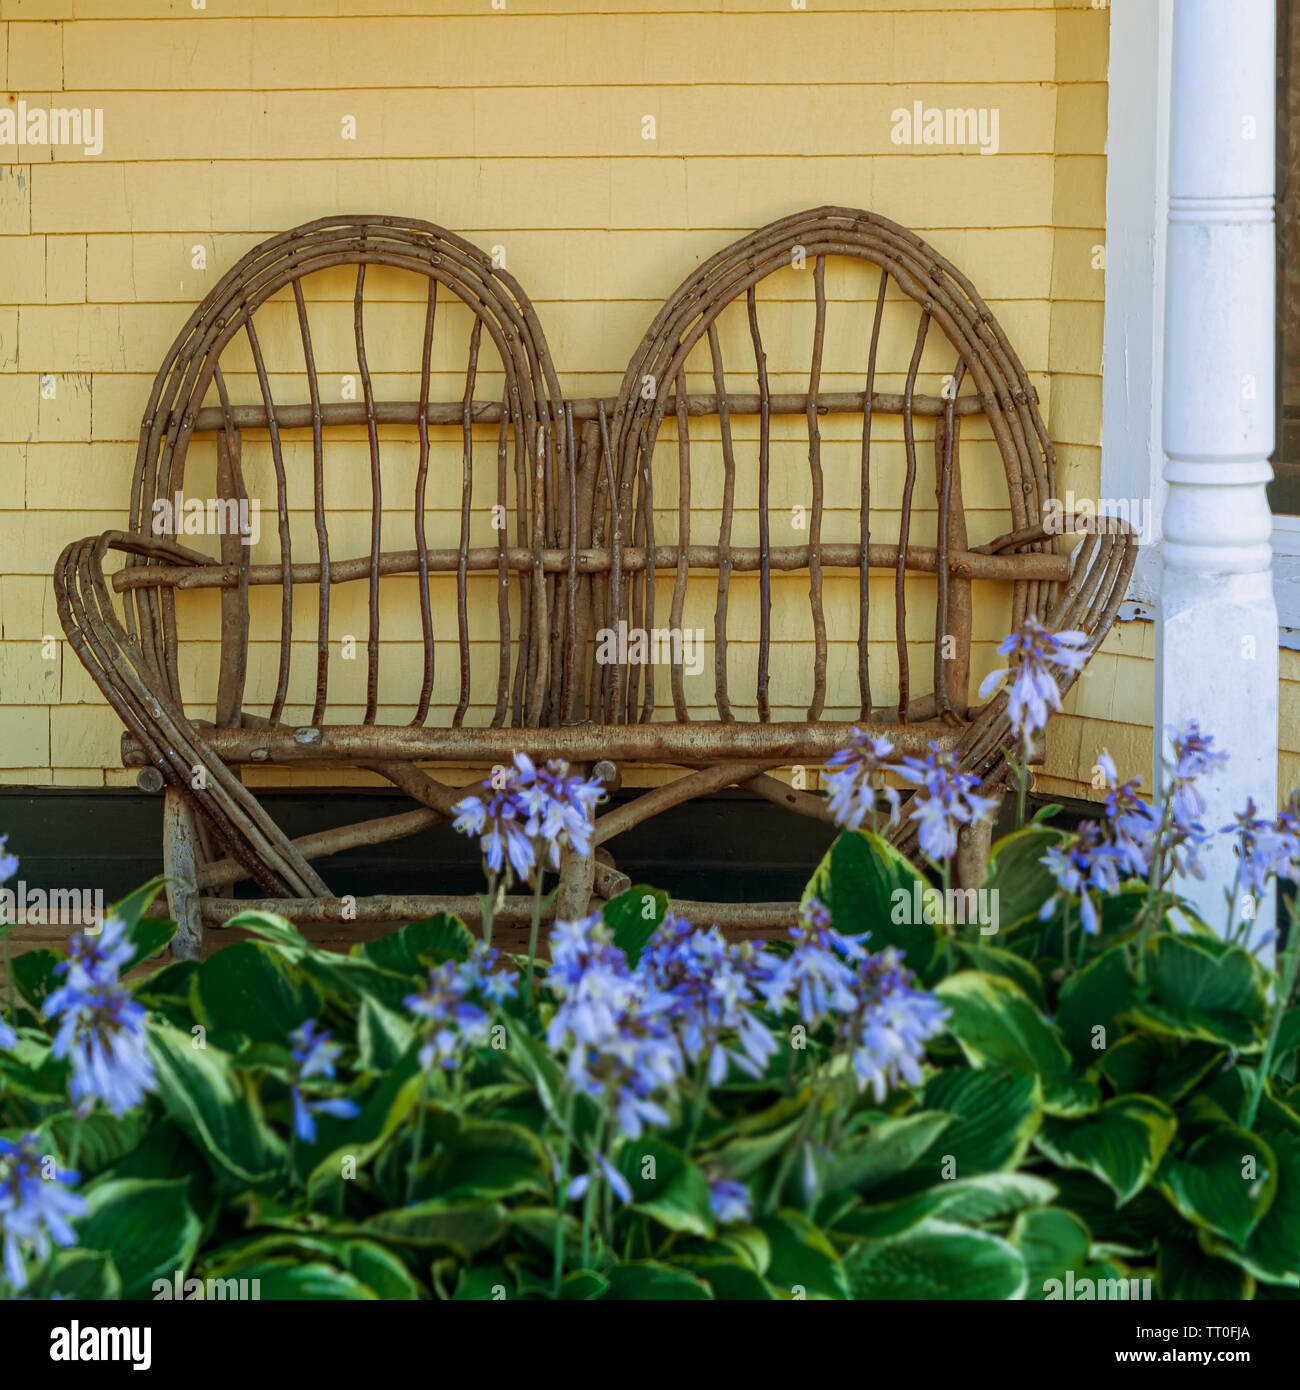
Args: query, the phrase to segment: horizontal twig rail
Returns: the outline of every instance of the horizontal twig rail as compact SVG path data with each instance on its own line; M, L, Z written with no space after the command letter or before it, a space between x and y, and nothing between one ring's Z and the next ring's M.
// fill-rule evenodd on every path
M422 419L428 424L462 426L465 416L464 402L431 402L422 409L416 401L374 402L369 408L364 401L324 403L318 409L322 426L366 426L373 420L376 424L415 425ZM269 429L270 417L265 404L230 405L229 410L210 405L196 412L194 433L221 431L231 426L237 429ZM913 416L942 417L950 407L959 418L984 412L987 403L975 396L966 396L952 402L940 396L913 395L911 405ZM819 394L815 405L818 414L863 412L866 401L865 392L829 392ZM317 417L311 404L275 406L274 419L279 430L311 428ZM602 410L612 415L617 399L593 397L568 400L574 420L597 420ZM805 416L809 405L807 393L770 394L767 407L770 414ZM762 410L761 396L752 392L725 396L724 403L732 415L759 415ZM501 401L473 401L469 407L469 422L476 424L500 423L503 411ZM718 414L719 398L716 394L692 393L686 397L686 415L694 417ZM905 396L897 393L871 393L871 407L874 414L901 415L905 412ZM676 414L676 396L668 397L664 414Z
M536 759L561 758L572 764L602 760L656 762L687 766L708 764L720 758L763 761L775 766L823 760L850 741L855 725L847 720L816 723L725 723L699 721L681 724L664 722L611 726L591 723L555 728L429 728L413 726L348 725L263 728L206 728L195 732L218 761L231 763L286 764L367 764L385 761L444 763L508 763L521 748ZM942 747L956 747L960 731L944 724L872 725L876 736L888 737L900 753L923 753L932 739Z
M291 910L294 922L343 923L407 922L443 913L455 914L471 925L481 925L483 907L481 896L376 895L345 902L340 898L299 899L290 901L275 899L202 898L201 909L203 921L222 927L241 914L250 911L281 913ZM706 920L723 928L771 930L795 924L799 905L792 903L705 903L674 899L674 911L688 920ZM534 906L531 896L507 896L493 914L496 925L530 922ZM543 910L542 921L554 920L555 905Z
M949 550L947 572L961 578L1015 580L1029 578L1063 582L1070 578L1069 556L1038 553L1011 556L987 554L970 550ZM162 587L181 589L238 588L242 577L238 565L166 565L128 568L113 575L115 591ZM793 572L809 568L813 546L773 546L767 553L767 569ZM857 543L823 543L815 552L824 568L859 568L862 549ZM331 584L368 579L376 570L369 556L331 562L328 577ZM383 554L377 562L380 577L420 572L420 555L413 550ZM576 573L605 573L613 569L613 554L609 549L590 547L576 551ZM921 573L937 573L941 561L938 548L908 545L904 568ZM685 546L686 567L717 572L724 550L716 545ZM759 547L730 547L725 553L731 571L756 571L763 568L764 556ZM475 547L463 552L466 570L497 571L502 552L492 547ZM246 572L249 586L282 584L286 573L282 563L250 566ZM461 566L462 551L446 548L426 551L427 570L455 572ZM898 563L899 547L874 543L867 548L867 567L894 570ZM505 547L506 568L520 572L535 571L538 554L524 546ZM541 568L548 573L570 572L572 558L568 550L552 548L541 551ZM620 552L619 567L622 573L645 571L647 564L646 548L627 548ZM321 564L305 561L288 567L292 583L320 583ZM682 552L678 546L666 545L652 549L655 568L674 569Z

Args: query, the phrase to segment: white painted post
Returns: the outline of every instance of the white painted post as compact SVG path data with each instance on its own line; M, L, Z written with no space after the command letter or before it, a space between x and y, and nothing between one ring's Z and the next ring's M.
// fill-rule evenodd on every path
M1277 616L1271 578L1271 521L1266 494L1274 436L1274 186L1275 0L1176 0L1174 16L1163 433L1168 491L1164 514L1156 683L1156 777L1159 782L1163 729L1196 718L1231 760L1206 782L1208 830L1228 825L1250 796L1267 815L1277 801L1278 695ZM1207 881L1185 880L1177 885L1215 927L1225 924L1235 865L1229 837L1221 837L1205 858Z

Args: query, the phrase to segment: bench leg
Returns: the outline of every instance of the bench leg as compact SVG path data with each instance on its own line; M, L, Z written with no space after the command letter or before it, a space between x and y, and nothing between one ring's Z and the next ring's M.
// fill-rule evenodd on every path
M958 834L958 847L955 864L958 887L977 889L982 886L987 870L992 842L993 824L987 820L970 826L962 827Z
M178 924L178 932L172 943L172 955L174 960L199 959L201 954L202 926L199 891L197 887L197 867L200 853L198 827L193 809L177 788L169 786L165 792L163 861L165 872L168 876L167 893L171 914Z
M556 920L569 921L578 920L588 914L594 889L596 864L594 851L586 856L579 855L569 848L562 852L560 875L560 886L555 905Z

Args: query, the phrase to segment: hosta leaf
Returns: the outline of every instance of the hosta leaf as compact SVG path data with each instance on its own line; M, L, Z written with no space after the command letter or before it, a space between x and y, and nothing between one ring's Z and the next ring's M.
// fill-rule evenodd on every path
M381 1296L356 1276L331 1264L323 1262L298 1263L290 1260L270 1260L241 1268L240 1278L249 1280L250 1288L256 1280L259 1300L312 1301L373 1301Z
M151 1298L153 1281L164 1277L170 1285L176 1272L188 1269L202 1235L202 1224L188 1202L189 1181L183 1178L172 1181L131 1178L102 1182L87 1191L85 1214L75 1222L81 1249L109 1254L121 1279L123 1298L133 1299Z
M1099 1055L1097 1066L1118 1093L1143 1092L1172 1105L1189 1093L1221 1062L1225 1054L1221 1047L1201 1042L1172 1041L1136 1031L1112 1043Z
M417 978L426 977L429 967L447 960L466 961L473 946L475 938L460 918L452 914L441 913L407 925L399 930L353 948L354 953L385 970Z
M1149 996L1128 1011L1131 1021L1154 1032L1177 1038L1192 1038L1249 1051L1260 1046L1267 1012L1266 979L1257 961L1244 949L1187 935L1162 934L1150 941L1146 965Z
M635 966L647 941L664 919L669 907L669 896L666 892L643 885L636 885L604 904L601 910L602 918L613 934L615 945L625 953L630 964Z
M84 1250L74 1247L55 1251L41 1279L42 1294L72 1300L107 1301L120 1299L122 1295L122 1282L111 1256L102 1252Z
M367 1071L385 1071L395 1066L410 1049L415 1041L415 1030L409 1018L368 996L363 1000L358 1021L357 1042L360 1066Z
M709 1284L685 1269L653 1261L635 1261L615 1266L607 1272L609 1287L604 1297L610 1300L645 1300L696 1301L713 1299L713 1294Z
M926 1110L944 1111L953 1117L949 1125L916 1164L872 1194L873 1203L929 1189L933 1184L1014 1167L1023 1158L1043 1118L1038 1079L991 1068L980 1071L958 1067L938 1074L928 1082L920 1102Z
M1065 831L1048 826L1027 826L1000 839L991 848L985 887L998 893L1000 931L1008 932L1027 917L1036 920L1042 904L1056 892L1056 884L1046 867L1040 862L1047 850L1067 838Z
M437 1196L444 1201L462 1197L501 1196L525 1192L544 1193L550 1186L548 1159L541 1142L535 1135L520 1126L501 1122L474 1122L465 1124L447 1144L433 1169L432 1180Z
M1243 1246L1239 1248L1207 1231L1201 1233L1201 1244L1209 1253L1239 1265L1265 1283L1300 1287L1300 1139L1291 1134L1278 1133L1270 1140L1277 1166L1277 1187L1272 1203Z
M1114 947L1069 975L1061 987L1056 1015L1056 1021L1066 1045L1079 1065L1086 1068L1099 1060L1109 1046L1115 1044L1126 1031L1119 1019L1136 996L1136 987L1121 947Z
M159 1096L168 1112L211 1160L237 1178L254 1184L283 1174L285 1155L283 1144L266 1123L258 1097L245 1074L237 1070L229 1057L214 1047L192 1047L193 1039L166 1026L149 1030L149 1051L155 1065Z
M241 941L226 947L203 962L196 976L196 998L204 1023L223 1033L240 1035L258 1042L286 1044L291 1033L305 1022L318 1018L323 1004L320 995L305 975L271 947L261 942Z
M951 1116L941 1111L922 1111L874 1124L865 1135L856 1135L836 1146L835 1158L822 1176L820 1189L825 1195L847 1190L865 1191L907 1169L937 1141L951 1122Z
M826 1235L800 1213L787 1210L757 1223L772 1248L766 1278L782 1295L842 1299L850 1297L848 1284L839 1257Z
M145 1115L136 1109L118 1117L104 1111L97 1111L79 1118L72 1114L60 1115L44 1122L40 1130L49 1135L55 1152L67 1157L75 1145L77 1154L77 1168L84 1182L111 1166L138 1145L147 1127Z
M1156 1295L1162 1300L1223 1301L1234 1302L1251 1299L1254 1294L1255 1281L1251 1274L1239 1265L1210 1256L1194 1241L1169 1238L1160 1243L1157 1265Z
M1034 1140L1036 1147L1059 1165L1090 1170L1115 1191L1118 1205L1124 1205L1146 1185L1161 1161L1177 1129L1177 1119L1168 1106L1145 1095L1122 1096L1102 1105L1094 1114L1073 1121L1048 1118Z
M377 1214L364 1221L357 1233L390 1243L405 1245L448 1248L465 1260L494 1244L506 1227L506 1209L496 1202L446 1202L435 1200Z
M1071 1115L1094 1109L1100 1098L1096 1087L1073 1074L1071 1060L1056 1030L1046 1021L1026 995L1009 980L975 971L963 971L941 982L935 994L952 1012L947 1026L974 1067L995 1064L1023 1075L1038 1077L1042 1084L1043 1106L1050 1114Z
M837 1236L878 1239L899 1234L932 1217L942 1216L945 1220L977 1225L1017 1213L1024 1209L1046 1205L1055 1199L1058 1188L1044 1179L1021 1173L992 1173L944 1182L922 1192L890 1202L857 1207L834 1223Z
M842 832L832 844L808 883L803 896L804 903L815 897L830 910L836 931L853 937L868 931L873 952L892 945L903 952L906 965L924 977L938 954L939 930L935 923L913 922L917 889L926 890L927 880L895 847L866 830Z
M854 1248L844 1259L853 1299L925 1300L1014 1299L1024 1296L1027 1280L1026 1260L1009 1241L990 1233L933 1219L891 1239L865 1242Z
M711 1289L715 1299L727 1301L751 1300L756 1301L775 1301L776 1297L768 1283L749 1266L735 1259L678 1256L675 1263L705 1281Z
M631 1187L633 1206L670 1230L705 1236L712 1235L714 1227L708 1182L700 1168L681 1151L663 1141L648 1138L623 1144L616 1165Z
M1270 1146L1260 1137L1232 1125L1220 1125L1199 1139L1182 1156L1167 1155L1156 1175L1156 1185L1187 1220L1226 1239L1241 1247L1268 1212L1277 1188L1278 1162Z
M1067 1271L1073 1270L1078 1277L1087 1267L1091 1245L1091 1237L1087 1227L1074 1213L1058 1207L1047 1207L1019 1214L1008 1237L1020 1251L1027 1267L1026 1298L1037 1301L1046 1297L1048 1279L1065 1280Z

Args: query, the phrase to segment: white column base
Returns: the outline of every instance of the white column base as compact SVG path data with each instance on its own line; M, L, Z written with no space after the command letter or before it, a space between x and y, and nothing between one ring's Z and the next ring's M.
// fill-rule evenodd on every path
M1203 825L1211 833L1231 824L1252 797L1261 816L1273 816L1277 806L1278 651L1276 610L1270 573L1207 574L1165 568L1157 624L1156 765L1159 770L1161 748L1168 750L1168 726L1180 729L1195 718L1203 733L1213 735L1216 749L1229 754L1229 762L1197 783L1209 804ZM1231 836L1217 835L1200 857L1208 875L1203 882L1186 875L1175 882L1174 889L1194 903L1206 923L1219 932L1229 929L1228 901L1234 890L1237 863ZM1260 925L1251 936L1257 941L1274 921L1274 893L1255 908ZM1238 891L1230 922L1243 918L1243 895Z

